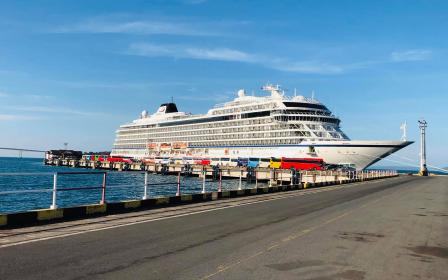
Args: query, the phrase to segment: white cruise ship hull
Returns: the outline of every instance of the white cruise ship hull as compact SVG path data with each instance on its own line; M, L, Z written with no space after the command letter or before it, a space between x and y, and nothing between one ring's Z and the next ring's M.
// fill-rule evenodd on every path
M296 158L322 158L328 164L343 165L352 167L358 170L362 170L393 153L413 143L410 141L364 141L348 140L346 141L331 141L305 142L301 144L295 145L259 146L208 147L197 147L188 149L183 153L178 153L174 154L169 151L160 153L159 156L171 157L194 156L198 157L235 158L241 157L246 158L250 157L259 158L281 157ZM148 156L145 150L135 149L134 153L127 155L136 158L143 158Z
M354 167L358 170L362 170L393 153L413 143L409 141L323 141L316 143L311 142L298 145L292 145L265 147L248 147L216 148L210 147L207 154L211 157L258 157L262 158L271 157L310 158L310 157L321 158L328 164L346 165Z

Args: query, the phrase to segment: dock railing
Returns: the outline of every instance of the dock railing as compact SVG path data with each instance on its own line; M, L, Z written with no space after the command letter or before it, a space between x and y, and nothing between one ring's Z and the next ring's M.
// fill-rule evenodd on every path
M254 188L258 188L260 181L267 182L269 186L302 186L306 183L333 182L338 182L338 180L367 179L396 176L396 171L385 171L379 170L361 171L357 172L353 171L304 171L273 169L261 171L256 168L251 170L238 167L224 169L218 168L208 168L203 166L199 175L200 179L192 182L188 185L190 193L193 186L200 187L200 193L205 193L209 191L223 192L223 179L224 175L232 175L237 174L238 183L234 185L236 187L228 189L242 190L244 179L247 183L254 183ZM125 173L139 174L143 175L143 182L137 182L129 184L110 184L108 180L109 171L58 172L51 173L47 172L43 173L0 173L0 183L6 177L19 177L42 176L52 177L52 187L44 188L30 188L19 190L12 190L0 191L0 202L4 196L16 194L45 193L51 193L51 200L50 209L57 209L59 197L62 192L74 192L79 191L81 196L84 191L99 190L100 198L99 204L105 204L107 200L106 195L109 190L117 188L141 188L143 194L139 199L148 199L151 197L150 192L150 188L163 188L169 186L176 186L176 196L181 196L185 190L182 178L191 175L186 169L182 169L174 174L178 177L173 183L169 181L158 183L150 183L149 171L131 171ZM89 186L75 186L64 184L60 184L61 177L70 177L78 175L98 176L101 182L97 185ZM207 188L207 182L214 182L216 186ZM167 191L164 196L170 195Z

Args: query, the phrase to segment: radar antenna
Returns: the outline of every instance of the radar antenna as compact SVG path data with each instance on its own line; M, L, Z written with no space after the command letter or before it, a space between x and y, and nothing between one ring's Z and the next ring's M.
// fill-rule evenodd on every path
M281 89L280 85L267 84L261 88L265 91L271 92L271 96L277 98L281 97L280 98L284 96L284 90Z

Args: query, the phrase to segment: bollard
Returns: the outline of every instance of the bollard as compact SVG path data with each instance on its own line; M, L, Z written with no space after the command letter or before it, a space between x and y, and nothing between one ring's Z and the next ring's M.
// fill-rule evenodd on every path
M103 175L102 190L102 194L100 204L105 204L106 202L106 177L107 173L104 173Z
M180 178L181 172L178 172L177 185L177 189L176 196L180 196L181 195L180 184Z
M50 209L56 209L57 207L56 201L57 199L57 185L58 173L56 172L53 177L53 185L52 202L52 206L51 204Z
M205 190L206 178L206 170L204 167L203 172L203 177L202 192L200 193L205 194Z
M146 200L147 198L148 200L148 189L147 191L148 187L148 172L145 172L144 181L144 194L142 199Z

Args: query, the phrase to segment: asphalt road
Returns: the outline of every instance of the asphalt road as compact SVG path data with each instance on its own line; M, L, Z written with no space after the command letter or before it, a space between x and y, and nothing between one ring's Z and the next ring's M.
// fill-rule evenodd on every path
M22 230L0 232L0 279L257 279L448 279L448 177L435 177L423 178L406 176L397 178L350 185L295 192L281 195L266 195L224 202L213 202L180 207L169 210L150 211L126 216L103 218L87 222L72 223Z

